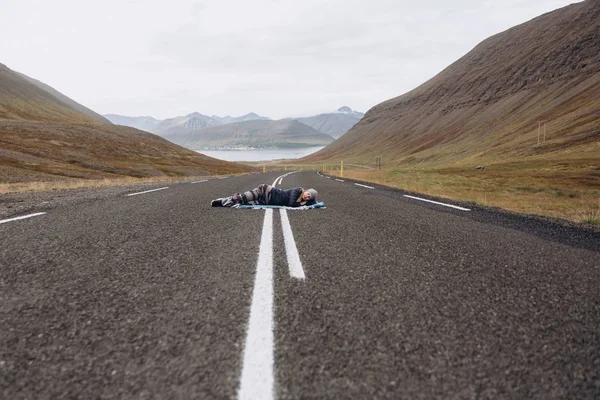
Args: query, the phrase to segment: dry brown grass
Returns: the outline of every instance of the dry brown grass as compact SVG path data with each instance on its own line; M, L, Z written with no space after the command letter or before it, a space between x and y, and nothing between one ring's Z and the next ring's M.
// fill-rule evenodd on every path
M170 182L181 181L182 178L171 177L137 178L127 177L120 179L83 180L61 181L47 181L10 183L0 183L0 195L4 194L37 191L43 191L85 188L118 186L138 184L149 183ZM210 178L206 176L200 177L187 177L186 180L203 179Z
M40 123L24 121L0 121L0 183L63 181L79 181L86 179L98 181L131 178L185 177L190 176L231 174L249 172L254 168L208 157L173 144L160 137L131 128L102 124L74 124Z
M46 181L30 182L8 183L0 183L0 195L4 194L37 191L45 191L69 189L121 186L130 185L152 183L190 181L208 179L214 178L220 175L213 175L209 176L189 176L184 178L180 177L171 177L167 176L147 178L138 178L128 177L117 179L110 179L92 180L86 179L67 181Z
M381 184L402 189L407 191L445 198L471 202L481 205L501 208L521 213L554 217L576 222L590 223L600 225L600 170L596 160L571 164L563 162L552 162L532 164L501 164L487 167L481 171L473 168L420 169L385 168L381 170L345 169L344 176L354 179ZM329 173L339 176L339 169L329 169Z

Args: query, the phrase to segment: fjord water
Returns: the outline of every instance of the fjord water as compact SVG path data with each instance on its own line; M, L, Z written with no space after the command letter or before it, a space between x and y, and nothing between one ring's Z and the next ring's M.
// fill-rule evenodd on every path
M215 158L227 161L239 162L248 161L267 161L281 159L295 159L303 157L322 149L325 146L313 146L315 147L292 148L255 149L235 150L196 150L200 153Z

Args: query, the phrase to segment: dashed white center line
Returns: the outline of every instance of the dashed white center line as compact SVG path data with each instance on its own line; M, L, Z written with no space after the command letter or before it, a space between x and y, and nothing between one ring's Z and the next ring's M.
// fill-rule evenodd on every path
M25 219L29 218L46 214L45 212L39 212L41 213L36 213L8 219L0 220L0 224L6 223L19 220Z
M366 188L370 189L374 189L374 187L369 186L361 184L355 183L354 183L355 185Z
M346 182L344 180L340 179L334 179L337 181L342 182Z
M206 182L209 180L202 180L198 181L191 182L189 183L194 184Z
M405 197L417 200L431 203L448 207L464 211L472 211L469 209L465 208L448 204L430 200L412 196L408 195L404 195L404 197Z
M284 238L285 248L286 250L290 276L299 279L305 279L305 275L296 245L294 240L292 231L287 214L286 209L280 209L280 213Z
M132 196L142 194L158 191L167 189L170 187L165 187L161 188L155 189L139 192L126 195L128 196Z
M273 209L266 209L258 260L247 334L244 351L242 370L238 399L260 399L271 400L274 396L274 360L273 311L273 246L272 242L273 232L272 226L273 216Z

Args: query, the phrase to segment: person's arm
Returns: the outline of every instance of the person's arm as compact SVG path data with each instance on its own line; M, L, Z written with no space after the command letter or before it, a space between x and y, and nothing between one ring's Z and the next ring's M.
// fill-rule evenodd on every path
M290 189L290 194L289 203L288 205L292 207L297 207L302 206L300 197L302 194L304 190L300 187L295 187L297 188Z

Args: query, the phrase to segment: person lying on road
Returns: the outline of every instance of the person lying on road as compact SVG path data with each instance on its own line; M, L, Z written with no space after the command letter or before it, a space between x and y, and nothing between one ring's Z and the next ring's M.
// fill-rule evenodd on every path
M237 205L243 205L247 204L254 205L272 205L292 207L310 206L316 203L317 193L316 189L312 189L305 190L301 187L297 187L285 190L277 188L267 184L260 184L257 188L241 193L237 193L228 197L212 200L211 207L231 207Z

